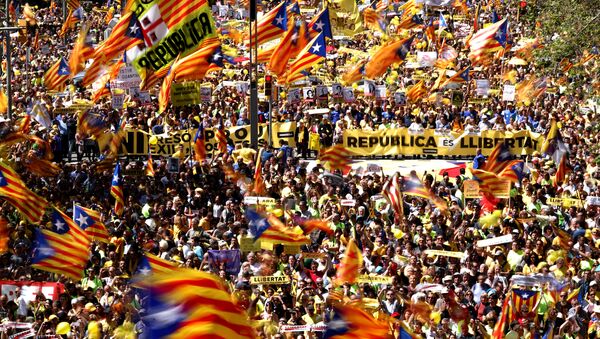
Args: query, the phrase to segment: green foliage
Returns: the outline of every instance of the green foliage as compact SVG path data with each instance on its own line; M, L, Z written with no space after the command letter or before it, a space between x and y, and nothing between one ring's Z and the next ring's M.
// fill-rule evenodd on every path
M536 52L536 63L543 68L555 69L563 58L567 58L574 62L578 61L584 50L589 50L595 46L599 46L600 26L600 9L597 0L539 0L529 3L523 17L533 29L537 21L542 24L538 32L545 47Z

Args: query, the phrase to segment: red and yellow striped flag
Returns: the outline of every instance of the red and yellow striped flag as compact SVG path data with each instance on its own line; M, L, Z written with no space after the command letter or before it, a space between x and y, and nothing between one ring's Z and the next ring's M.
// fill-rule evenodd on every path
M262 174L261 152L259 151L257 154L257 158L255 167L254 178L254 190L253 188L254 193L255 193L260 196L266 196L266 189Z
M322 149L319 153L319 161L322 163L327 163L327 165L331 171L337 170L341 170L343 173L347 173L350 169L349 162L350 164L350 154L348 150L341 144L337 144L333 146L325 149Z
M427 90L425 86L424 80L420 80L418 83L410 87L406 92L406 97L408 101L413 103L418 101L422 98L427 94Z
M54 91L60 91L64 90L66 81L69 79L70 72L68 68L68 65L65 60L61 58L54 63L46 72L44 78L44 84L47 90Z
M171 70L174 74L174 80L178 81L189 80L199 80L204 78L210 66L209 58L220 45L220 42L218 38L211 38L202 43L197 51L187 56L176 61L171 68Z
M37 246L33 252L32 267L40 270L63 275L75 281L79 281L83 278L84 272L90 255L89 238L87 238L87 245L73 241L73 237L68 234L59 234L49 230L37 228L34 230Z
M179 338L256 338L255 333L244 310L235 304L227 286L221 279L214 275L196 270L181 268L177 268L166 272L157 272L140 279L141 287L148 289L151 300L149 304L158 306L149 310L149 317L163 317L167 314L172 316L162 321L150 322L148 326L149 333L160 333L166 337Z
M154 169L152 156L150 151L149 155L148 153L148 158L146 167L145 172L146 176L154 177L155 175L155 171Z
M338 268L335 279L335 285L341 285L347 283L353 284L358 276L363 266L363 259L362 254L359 249L354 238L351 238L347 246L345 254Z
M87 37L87 28L82 27L80 31L77 39L71 52L69 59L69 67L71 72L70 77L73 78L77 74L83 70L85 66L85 61L91 58L94 54L94 50L93 46L86 41Z
M48 202L44 198L29 190L16 172L7 164L1 161L0 162L0 197L2 197L18 210L30 223L36 224L40 222L47 206Z

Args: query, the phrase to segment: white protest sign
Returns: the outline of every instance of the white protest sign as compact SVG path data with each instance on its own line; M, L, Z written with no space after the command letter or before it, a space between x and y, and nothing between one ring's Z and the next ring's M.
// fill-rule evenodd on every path
M503 88L502 102L503 101L514 101L515 99L515 86L513 85L505 84Z
M387 97L387 89L385 85L378 85L377 87L376 85L375 97L380 100L388 98Z
M352 207L356 205L356 200L352 199L341 199L340 202L341 206L345 206Z
M424 52L418 51L417 54L417 62L419 66L419 68L432 67L433 67L437 59L437 52Z
M513 241L512 237L512 233L507 235L477 241L477 246L481 248L493 246L506 243L509 243Z
M138 87L138 89L141 82L141 79L134 67L135 66L129 65L125 65L120 69L116 79L113 83L115 83L116 87L111 87L113 88L130 89L128 88Z
M476 82L476 94L479 96L488 96L490 88L490 84L489 80L485 79L477 79Z

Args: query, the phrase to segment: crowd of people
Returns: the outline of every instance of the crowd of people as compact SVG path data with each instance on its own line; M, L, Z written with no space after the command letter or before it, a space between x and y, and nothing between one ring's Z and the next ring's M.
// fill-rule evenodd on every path
M36 228L53 226L47 215L38 226L30 223L6 200L0 206L1 216L7 221L6 242L1 257L0 335L3 339L32 328L32 336L86 338L148 336L147 299L131 284L145 255L150 254L181 267L211 272L223 279L256 328L258 338L320 338L333 319L333 308L341 303L354 303L390 326L391 337L403 329L426 338L537 338L596 338L600 313L600 256L599 188L597 93L593 74L598 74L597 57L575 66L588 72L574 89L567 69L555 68L546 78L547 91L529 103L501 101L501 94L481 103L468 103L476 85L470 81L459 86L463 101L427 100L405 102L364 96L355 84L356 101L288 102L284 86L270 113L266 104L259 105L259 122L297 122L295 148L284 145L280 150L267 145L256 150L234 145L225 153L216 152L200 163L188 154L175 154L183 160L176 172L170 168L167 157L153 156L154 176L138 175L148 160L121 155L125 212L117 216L110 190L114 162L77 128L81 110L60 110L71 103L92 99L92 90L81 86L77 77L68 81L64 93L48 92L43 83L44 72L61 57L67 58L78 34L76 28L59 37L64 15L59 5L36 8L37 35L21 33L12 50L12 118L0 121L2 138L21 128L21 121L40 104L51 118L51 125L32 119L30 133L40 139L1 145L2 158L12 164L30 189L70 216L75 203L99 211L110 236L108 242L93 242L84 277L78 281L31 267ZM462 183L472 177L465 170L455 176L405 172L400 184L417 179L447 206L446 210L429 199L404 194L402 216L387 202L377 201L391 173L370 172L329 173L324 165L310 160L323 148L342 143L345 129L370 131L397 128L462 131L528 131L548 135L554 123L566 148L569 173L561 183L555 177L561 161L539 150L527 156L522 177L512 186L509 200L465 199ZM169 108L157 115L158 87L151 90L150 103L128 95L123 110L112 109L110 98L99 100L90 110L115 132L121 124L159 135L182 129L242 126L250 124L247 96L228 86L214 93L211 103ZM308 234L309 242L297 248L275 244L271 249L247 248L250 233L246 211L252 207L276 216L283 224L296 228L299 218L324 220L332 231L315 230ZM366 29L352 37L328 40L329 57L307 81L313 84L335 81L358 60L352 51L366 52L382 43L385 36ZM468 19L481 4L480 22L489 23L493 14L510 20L511 39L536 38L543 42L535 24L525 19L513 2L484 2L472 5ZM491 88L522 81L539 71L532 58L523 64L508 64L509 55L471 73L473 77L489 79ZM469 64L465 42L467 21L451 20L458 8L443 7L452 38L443 41L458 52L454 70L462 70ZM376 278L340 284L335 278L351 238L363 253L359 274ZM95 45L103 41L108 9L84 4L86 22ZM387 84L389 94L412 86L414 69L393 66L376 84ZM248 81L248 63L242 60L203 80L216 86L223 80ZM49 154L60 169L50 177L26 170L25 160ZM216 24L244 18L243 2L216 3ZM257 171L275 205L248 204ZM209 251L240 250L241 258L235 271L211 259ZM33 282L60 282L57 295L50 295L44 290L31 294ZM252 284L252 276L289 277L289 284ZM222 44L243 54L242 42L224 35ZM477 242L512 234L512 240L482 247ZM308 110L321 105L330 109L325 115L308 115ZM437 48L415 41L410 52ZM427 250L462 253L458 256L430 255ZM423 15L437 19L438 11L425 8ZM526 291L534 302L516 302ZM262 1L263 13L278 4ZM412 29L425 42L424 27ZM318 135L317 145L309 140L310 134ZM386 14L403 4L390 4ZM384 20L393 24L395 15L387 15ZM478 168L487 160L478 154ZM505 323L499 333L494 331L498 323ZM112 3L114 13L120 9L117 1ZM352 199L352 207L341 203ZM430 87L437 79L426 80Z

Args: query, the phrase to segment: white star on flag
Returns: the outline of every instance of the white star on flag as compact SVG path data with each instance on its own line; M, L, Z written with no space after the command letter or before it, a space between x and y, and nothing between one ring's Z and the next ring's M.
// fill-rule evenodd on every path
M221 57L220 53L215 53L213 57L214 60L217 61L221 58Z
M281 16L277 16L275 20L278 25L281 25L283 22L283 17Z
M87 221L88 217L87 217L82 214L81 213L77 219L76 219L78 222L80 226L87 226Z
M57 221L53 224L56 226L57 230L61 231L64 230L64 225L66 224L59 220L55 220Z
M38 247L38 252L43 256L49 256L54 254L54 250L50 247Z
M60 72L63 73L68 73L67 69L63 67L63 68L60 69Z
M317 31L321 31L323 29L324 25L324 23L320 21L316 22L314 26L315 26Z
M113 182L114 182L118 183L119 179L119 176L117 175L113 175L113 180L112 178Z
M151 271L152 270L148 267L144 267L140 269L139 272L142 275L149 275Z
M317 42L317 44L313 45L312 50L313 48L313 53L318 53L320 51L321 45L320 46Z
M131 33L135 35L137 32L139 28L136 23L135 25L134 23L134 25L130 27L130 29Z

